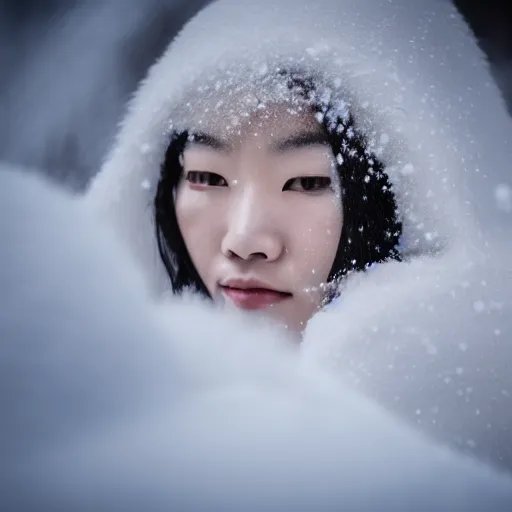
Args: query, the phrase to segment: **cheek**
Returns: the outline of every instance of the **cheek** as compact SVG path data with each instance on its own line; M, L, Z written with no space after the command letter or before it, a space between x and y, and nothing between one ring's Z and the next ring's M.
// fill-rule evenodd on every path
M194 265L205 285L209 288L210 267L213 259L218 251L219 225L222 217L221 206L202 193L190 190L184 183L178 188L176 198L176 215L179 228L190 256Z
M300 261L299 265L303 269L301 273L308 282L317 284L326 280L332 267L340 239L343 222L341 206L333 197L325 197L315 198L311 205L305 206L296 212L296 226L300 227L296 236L294 252Z

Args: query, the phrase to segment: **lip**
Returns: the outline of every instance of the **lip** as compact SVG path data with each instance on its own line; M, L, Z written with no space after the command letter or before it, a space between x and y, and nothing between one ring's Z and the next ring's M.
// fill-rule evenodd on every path
M265 283L254 279L243 280L241 279L231 279L220 284L223 293L239 308L249 310L254 310L263 309L274 304L281 302L292 297L291 293L274 289Z

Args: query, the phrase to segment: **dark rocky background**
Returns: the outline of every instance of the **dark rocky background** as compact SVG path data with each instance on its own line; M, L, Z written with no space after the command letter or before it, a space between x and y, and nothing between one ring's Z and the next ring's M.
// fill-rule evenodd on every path
M76 190L82 189L97 170L102 158L111 142L124 104L149 66L189 17L206 4L208 0L166 0L126 1L104 0L100 2L61 0L0 0L0 159L43 170L56 180ZM491 62L495 78L500 86L512 113L512 9L505 0L453 0L466 18Z

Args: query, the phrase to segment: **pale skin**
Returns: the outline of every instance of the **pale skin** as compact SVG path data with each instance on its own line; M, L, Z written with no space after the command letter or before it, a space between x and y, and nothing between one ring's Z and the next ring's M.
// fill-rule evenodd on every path
M219 127L197 136L185 149L183 156L183 174L176 193L176 213L179 226L191 259L213 300L269 317L296 333L302 332L311 316L319 309L325 296L325 284L333 264L340 238L343 221L339 187L334 170L334 156L314 115L305 109L293 110L282 104L267 107L250 115L236 130Z

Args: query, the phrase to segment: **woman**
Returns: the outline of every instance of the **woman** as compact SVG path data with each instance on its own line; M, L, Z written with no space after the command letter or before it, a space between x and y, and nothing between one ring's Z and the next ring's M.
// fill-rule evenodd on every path
M170 286L175 293L191 288L212 299L247 310L263 311L295 332L303 331L310 317L336 294L336 283L351 270L363 270L373 263L399 258L398 246L401 228L392 186L378 154L379 146L356 127L348 94L338 79L300 60L287 62L285 66L271 66L271 59L278 61L283 56L261 54L261 65L248 67L237 56L230 60L229 69L209 76L200 76L187 86L188 94L196 85L201 91L199 97L164 107L179 107L177 112L168 112L164 139L150 165L141 164L146 171L139 184L153 204L150 232L144 234L143 250L158 251L156 284L162 289ZM157 142L136 144L149 157ZM108 162L95 186L96 191L110 174ZM161 72L168 73L173 67L166 56L160 63Z
M225 300L244 310L261 310L277 318L294 331L302 332L308 319L336 289L326 286L353 269L363 269L372 263L398 256L397 246L400 229L390 184L377 157L368 150L366 141L355 132L353 119L348 115L344 120L332 105L322 104L313 84L293 75L279 73L274 77L265 77L272 94L281 84L289 97L239 108L248 117L233 127L226 118L208 126L208 133L174 133L166 153L155 198L155 225L159 251L175 293L188 286L217 301Z
M335 353L341 371L354 378L362 389L425 430L450 443L512 467L512 454L503 441L512 422L505 385L495 375L507 376L508 345L495 344L495 332L503 333L510 273L503 271L499 245L510 238L509 222L497 212L493 188L506 180L510 154L507 138L512 126L482 55L463 20L451 5L421 0L314 1L299 2L262 0L254 3L219 0L198 13L155 64L132 101L116 143L88 195L129 246L155 291L194 289L218 302L268 314L295 332L301 332L317 310L339 292L341 303L314 317L303 335L303 348ZM383 263L343 281L340 289L337 278L366 269L374 263ZM488 415L475 413L475 402L487 404ZM448 410L441 420L434 415Z

